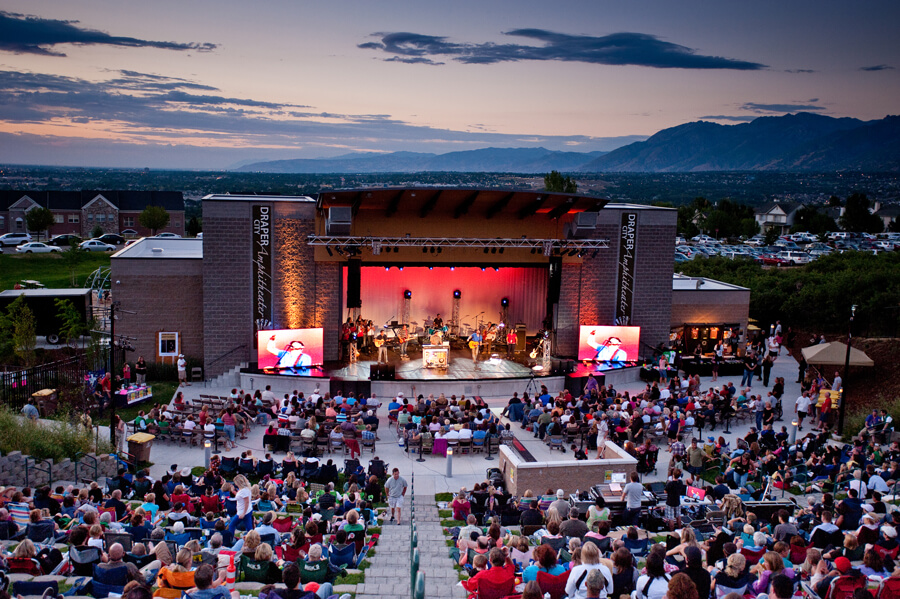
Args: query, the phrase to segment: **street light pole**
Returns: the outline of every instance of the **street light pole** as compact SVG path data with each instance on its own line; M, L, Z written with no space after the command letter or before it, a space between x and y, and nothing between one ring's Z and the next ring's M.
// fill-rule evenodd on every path
M110 378L110 395L109 399L110 405L110 441L114 448L117 448L116 439L116 382L114 372L115 361L114 358L115 336L115 311L117 306L117 302L111 302L109 311L110 323L109 349L108 364L108 371Z
M845 411L847 399L846 389L849 376L850 357L852 337L852 327L857 305L851 305L851 316L849 320L848 331L846 356L845 357L845 365L841 388L839 391L839 415L837 431L839 435L843 435L843 430L845 415Z

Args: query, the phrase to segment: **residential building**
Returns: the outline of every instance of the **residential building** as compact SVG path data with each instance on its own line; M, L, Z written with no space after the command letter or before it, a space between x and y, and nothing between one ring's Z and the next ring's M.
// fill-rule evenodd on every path
M775 201L764 205L755 211L755 219L763 233L774 228L778 230L780 234L786 234L794 223L796 212L803 206L801 204L789 201Z

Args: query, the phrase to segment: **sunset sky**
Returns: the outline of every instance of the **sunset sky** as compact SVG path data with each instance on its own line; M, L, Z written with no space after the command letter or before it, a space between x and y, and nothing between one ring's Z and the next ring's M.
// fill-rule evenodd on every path
M896 34L900 5L897 1L847 2L843 0L728 2L566 0L333 2L204 0L139 2L65 0L5 0L0 15L0 163L222 169L243 161L334 156L359 151L445 152L488 147L540 147L576 151L609 150L669 127L701 119L728 124L799 111L869 120L900 112L900 46Z

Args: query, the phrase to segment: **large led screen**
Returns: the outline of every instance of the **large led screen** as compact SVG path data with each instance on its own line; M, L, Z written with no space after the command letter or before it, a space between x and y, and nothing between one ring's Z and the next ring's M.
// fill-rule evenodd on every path
M640 326L580 326L578 360L618 362L637 360L639 355Z
M323 329L319 328L309 329L264 330L258 331L258 364L260 369L268 368L281 369L299 369L323 364Z

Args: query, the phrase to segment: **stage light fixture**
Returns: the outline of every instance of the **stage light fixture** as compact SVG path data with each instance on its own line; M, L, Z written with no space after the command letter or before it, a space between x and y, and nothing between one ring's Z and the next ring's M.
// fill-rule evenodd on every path
M336 249L338 253L342 256L346 255L345 254L343 248L339 247L336 248Z
M438 254L442 253L442 247L438 246L437 248L437 252Z
M388 266L383 267L385 268L385 271L389 271L390 267Z
M599 249L595 249L593 252L591 257L593 258L597 258L599 253Z
M492 247L491 249L491 253L494 254L498 253L497 252L497 248L496 247Z
M434 254L436 250L434 246L431 246L430 249L430 253Z
M530 252L532 255L536 253L537 252L537 248L536 247L532 247L530 251Z
M435 268L431 266L430 265L429 270L433 270Z
M576 255L577 253L578 255L578 249L576 248L572 248L574 249L569 250L569 254L567 254L571 257Z
M332 249L328 246L326 246L326 249L329 256L332 257L334 256Z
M452 271L456 270L455 269L455 267L451 266L450 269Z
M422 248L422 253L424 254L428 252L428 248L424 246Z
M408 290L408 289L404 291L404 298L407 299L411 299L412 295L412 294L411 290Z
M495 272L499 272L499 267L493 267Z
M489 253L489 249L488 247L484 247L483 252L484 254L488 254Z
M456 299L460 299L461 297L461 292L459 289L455 289L453 293L453 297Z
M543 242L543 255L549 257L554 253L554 249L553 242L548 240Z
M403 266L399 266L398 269L398 270L402 272L404 267Z
M486 268L485 267L481 267L481 271L484 272L486 271Z
M506 248L500 247L499 249L499 253L502 254L504 253L504 249Z
M509 306L509 299L506 297L505 297L501 299L501 306L505 308Z

